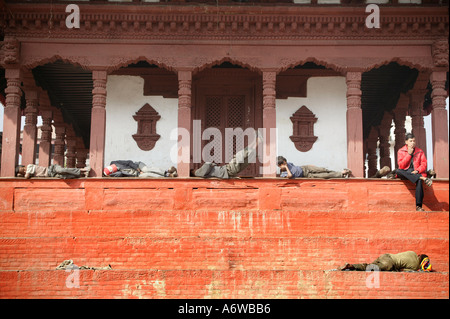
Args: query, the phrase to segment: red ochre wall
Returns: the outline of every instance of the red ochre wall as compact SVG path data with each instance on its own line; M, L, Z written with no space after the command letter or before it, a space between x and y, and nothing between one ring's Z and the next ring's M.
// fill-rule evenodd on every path
M342 180L276 179L205 180L201 179L103 179L69 180L45 179L0 179L0 298L348 298L449 298L449 180L435 180L432 188L425 187L424 212L415 212L413 187L405 182L397 180L346 179ZM343 272L334 270L346 263L370 262L383 253L396 253L409 250L429 254L436 273L383 272L378 274L362 272ZM73 260L74 265L101 268L110 265L111 269L84 269L77 271L55 270L63 260ZM78 282L72 281L76 274Z

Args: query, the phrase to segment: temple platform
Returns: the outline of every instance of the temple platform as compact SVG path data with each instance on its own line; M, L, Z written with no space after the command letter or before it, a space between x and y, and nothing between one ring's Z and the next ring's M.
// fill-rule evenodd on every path
M300 298L449 298L449 180L436 179L431 188L425 186L424 212L415 212L414 186L399 180L373 179L233 179L229 180L169 178L165 179L97 178L67 180L34 178L29 180L1 178L0 186L0 298ZM371 262L382 254L409 251L428 254L435 272L386 272L374 273L342 271L335 270L346 263ZM72 260L74 265L87 269L59 270L55 269L65 260Z

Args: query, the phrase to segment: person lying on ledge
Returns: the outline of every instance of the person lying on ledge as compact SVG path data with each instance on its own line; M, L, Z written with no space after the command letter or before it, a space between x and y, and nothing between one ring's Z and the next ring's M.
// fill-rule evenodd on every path
M326 179L333 178L345 178L350 177L352 173L350 169L345 169L340 172L334 171L329 170L325 168L312 165L296 166L288 161L282 156L277 156L277 165L280 169L280 177L287 178L302 178L300 177L309 178L322 178Z
M366 269L384 271L422 271L431 272L432 268L430 260L428 256L424 254L419 255L412 251L408 251L395 254L384 254L378 257L376 260L369 264L365 263L357 264L351 264L347 263L342 267L338 270L362 271L366 271Z
M20 165L16 167L16 176L20 177L24 177L28 179L32 177L50 177L66 179L70 179L84 177L88 177L89 171L90 173L90 168L86 167L81 169L77 168L65 168L61 166L56 164L47 167L39 166L34 164L30 164L26 166Z
M129 160L118 160L110 162L110 165L105 168L103 172L105 176L114 177L178 177L177 169L173 166L167 170L165 170L155 167L149 167L144 163L140 161L136 162Z
M257 143L262 143L262 137L258 136L255 140L242 150L235 154L230 162L224 165L218 165L212 162L205 162L200 168L196 170L194 169L190 170L190 177L216 178L225 179L234 178L247 167L251 163L256 163L256 147Z

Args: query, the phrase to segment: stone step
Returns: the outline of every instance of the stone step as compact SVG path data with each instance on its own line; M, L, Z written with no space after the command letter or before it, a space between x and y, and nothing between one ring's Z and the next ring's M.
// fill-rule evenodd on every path
M68 298L89 298L108 299L121 298L208 299L221 299L230 298L234 299L321 298L337 299L341 298L352 299L448 299L449 273L397 272L366 272L303 270L288 271L258 270L128 270L76 270L0 271L0 298L31 298L35 299ZM177 311L179 307L166 309L166 313ZM270 301L259 300L254 303L270 304Z
M335 237L377 239L425 238L436 239L448 238L449 230L449 212L399 212L317 211L313 212L293 211L182 211L160 211L140 209L141 210L111 211L66 211L0 212L0 238L43 237L184 237L196 236L216 238L229 237L262 237L269 238L298 237Z
M429 255L434 271L449 272L448 239L411 238L397 239L385 238L381 239L313 237L252 238L232 237L215 238L203 237L178 237L174 238L140 237L111 238L83 237L39 237L35 238L0 238L0 270L54 270L63 260L72 260L77 266L101 267L110 266L115 269L202 270L212 269L217 270L298 270L331 270L347 263L370 263L383 253L395 253L411 250Z

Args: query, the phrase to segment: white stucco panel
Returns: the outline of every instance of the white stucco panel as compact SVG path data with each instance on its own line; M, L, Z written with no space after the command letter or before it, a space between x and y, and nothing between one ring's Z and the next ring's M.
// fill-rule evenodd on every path
M313 77L308 80L307 85L307 98L298 98L278 99L276 102L276 117L278 132L278 155L284 156L288 161L298 165L314 165L327 168L333 170L339 171L347 167L347 147L346 114L347 105L346 98L346 83L344 77ZM289 138L293 133L293 125L290 118L303 104L313 112L318 119L314 126L314 135L318 137L312 148L307 152L301 152L296 149L294 144Z
M106 124L105 165L107 165L114 160L125 160L140 161L145 163L149 166L155 166L163 169L167 169L171 166L177 166L171 161L170 154L171 148L176 145L176 141L170 139L171 131L177 127L178 119L178 99L170 99L159 96L143 96L143 90L144 80L138 76L128 76L110 75L107 80ZM159 113L161 117L156 126L156 132L161 136L152 150L148 151L144 151L139 148L132 135L137 133L137 123L132 116L147 102Z

